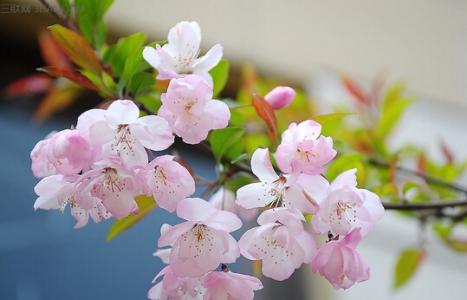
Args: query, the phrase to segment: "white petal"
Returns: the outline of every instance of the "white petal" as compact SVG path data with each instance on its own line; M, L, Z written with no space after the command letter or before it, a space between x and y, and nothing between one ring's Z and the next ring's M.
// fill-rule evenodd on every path
M145 147L152 150L159 151L164 150L171 146L174 141L174 137L172 133L171 129L167 121L161 117L152 115L139 118L135 123L130 126L132 133L139 142Z
M207 72L218 64L222 57L223 53L223 49L221 45L220 44L216 44L203 56L197 59L194 64L193 67L194 73L205 73Z
M139 109L133 101L129 100L116 100L110 105L106 111L105 116L107 122L112 126L116 126L124 124L130 124L134 122L138 119L139 115Z
M144 49L142 54L144 59L153 67L157 69L159 66L161 62L160 56L159 55L155 48L147 46Z
M266 182L271 183L279 178L275 172L271 163L269 155L269 150L264 148L258 148L253 154L251 160L251 165L252 171L262 182Z
M244 208L249 209L259 207L264 207L275 201L279 197L272 192L275 187L269 183L259 182L246 185L237 190L237 199L236 203L240 206Z

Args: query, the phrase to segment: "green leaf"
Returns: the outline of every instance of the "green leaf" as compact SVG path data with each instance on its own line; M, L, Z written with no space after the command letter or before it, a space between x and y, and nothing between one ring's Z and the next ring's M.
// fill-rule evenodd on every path
M399 121L407 107L412 104L413 100L409 98L402 98L403 86L399 84L389 89L385 97L383 104L381 116L376 128L375 131L376 136L384 140L391 132L395 127Z
M125 66L126 61L135 53L140 52L141 58L142 60L142 50L147 37L145 33L136 33L129 36L119 39L117 43L109 48L104 56L104 60L108 63L112 65L112 69L115 74L119 76L123 73Z
M131 79L128 85L128 87L129 91L135 95L135 97L146 94L154 90L156 81L154 75L144 72L139 72L134 75Z
M79 34L60 25L56 24L48 27L54 39L62 48L68 57L77 65L84 69L94 73L95 74L100 74L102 69L99 59L90 44Z
M209 71L210 74L213 79L213 95L214 97L218 96L225 86L227 82L229 74L229 63L226 59L222 59L214 68Z
M406 249L401 252L396 263L394 274L394 288L398 289L405 285L414 275L419 267L423 259L424 255L424 251L418 248L411 247Z
M141 103L145 108L145 109L154 114L156 114L156 113L161 105L160 97L160 93L156 92L140 96L136 100Z
M243 128L235 127L229 127L222 129L213 131L210 136L209 139L211 146L213 154L217 162L220 162L228 150L236 144L240 142L242 136L244 135L245 131Z
M240 174L237 174L225 181L224 186L231 191L235 193L238 189L244 186L253 182L254 182L253 178L249 175L245 174L238 173Z
M328 114L325 114L316 116L312 118L315 121L321 124L322 125L330 121L340 120L350 115L352 115L352 113L332 113Z
M68 16L71 14L71 1L69 0L57 0L58 3L63 12Z
M76 16L78 23L80 31L89 42L98 48L103 44L103 35L105 39L105 25L103 21L103 17L106 12L112 4L113 4L114 0L75 0Z
M138 206L138 212L130 215L124 218L115 221L110 229L106 238L108 242L112 240L121 233L127 230L139 222L153 210L157 205L155 198L142 195L135 197L135 200Z
M363 162L364 156L360 153L355 153L350 152L339 156L331 162L327 169L326 176L330 182L333 180L341 173L350 169L357 168L357 177L358 181L361 185L365 182L366 176L365 170Z
M456 238L452 237L452 231L454 227L451 223L446 225L438 223L434 224L433 228L434 230L437 234L440 239L451 249L457 252L462 253L467 253L467 240L463 240Z

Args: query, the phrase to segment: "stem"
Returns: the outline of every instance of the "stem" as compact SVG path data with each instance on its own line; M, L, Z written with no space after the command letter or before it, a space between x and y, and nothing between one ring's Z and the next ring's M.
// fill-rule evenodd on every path
M69 16L64 16L59 13L45 0L39 0L40 3L55 17L64 25L71 29L75 31L77 31L77 27L75 25L68 17Z
M448 182L438 178L427 175L424 173L414 170L408 169L404 167L400 166L396 166L396 170L409 174L414 175L418 177L422 178L427 182L438 186L443 187L460 192L467 195L467 188L456 184ZM377 167L389 168L389 164L383 161L374 159L369 159L369 163Z
M450 207L454 207L467 206L467 200L460 200L458 201L449 202L445 202L425 203L426 204L421 203L411 204L409 203L405 204L401 204L383 203L384 208L388 210L402 210L406 211L433 210L439 210Z

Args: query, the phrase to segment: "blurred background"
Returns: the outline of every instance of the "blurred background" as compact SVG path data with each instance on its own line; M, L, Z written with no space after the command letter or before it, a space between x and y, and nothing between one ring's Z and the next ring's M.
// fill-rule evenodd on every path
M246 63L253 64L263 75L273 77L280 81L301 86L312 96L321 112L325 112L335 105L351 101L348 92L342 88L339 77L348 74L363 84L382 74L389 81L403 81L417 100L408 110L398 131L391 139L391 147L397 147L408 142L424 147L434 158L442 156L437 149L440 141L445 141L460 160L467 159L467 2L462 0L442 1L431 0L389 1L235 0L164 1L156 0L117 0L106 16L110 34L115 37L139 31L145 32L154 40L164 38L170 27L182 20L197 20L202 28L204 50L216 43L223 44L225 57L238 69ZM134 228L108 244L104 241L110 223L88 226L80 230L73 230L74 219L56 212L33 211L35 178L31 175L29 154L35 143L52 130L66 128L73 124L78 114L98 102L97 96L84 94L71 108L44 122L35 122L32 117L41 97L8 97L2 92L0 103L0 299L36 300L47 299L144 299L152 278L163 266L158 259L150 255L155 250L159 227L163 222L176 223L175 218L159 210ZM371 266L371 280L357 285L347 291L334 291L326 281L315 276L305 267L287 281L272 285L266 280L267 289L258 294L258 299L371 299L464 299L467 292L467 257L456 253L441 245L437 238L428 233L428 257L413 280L405 287L397 292L392 289L393 268L398 252L403 248L417 243L418 223L388 212L383 220L359 248ZM48 11L33 1L2 1L0 5L0 89L19 77L30 74L43 64L37 44L38 33L55 21ZM209 158L185 151L187 158L197 171L208 178L214 176L214 168ZM249 269L249 265L241 264L238 268Z

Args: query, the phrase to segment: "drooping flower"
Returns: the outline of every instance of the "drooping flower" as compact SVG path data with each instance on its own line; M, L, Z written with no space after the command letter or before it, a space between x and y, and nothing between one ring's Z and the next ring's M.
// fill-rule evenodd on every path
M157 114L168 121L174 133L182 138L185 143L192 144L196 144L206 139L210 130L225 128L228 124L230 117L230 112L227 105L221 101L212 99L213 93L212 86L205 80L201 77L196 75L190 75L183 78L171 80L166 93L161 95L162 105Z
M36 177L43 177L55 174L70 175L74 175L88 169L91 165L98 152L98 148L92 146L87 139L76 130L65 129L59 132L52 133L49 137L44 140L39 141L31 152L32 167L33 173Z
M52 175L42 179L35 187L35 193L39 196L34 205L34 209L42 209L49 210L51 209L64 211L69 203L72 216L77 220L75 228L80 228L86 225L90 216L95 223L99 223L102 219L106 219L111 216L107 211L100 200L96 198L91 198L88 207L84 208L77 202L75 187L75 183L76 177L66 177L62 175Z
M174 160L174 156L164 155L156 158L145 167L142 173L146 189L148 194L152 194L157 201L159 206L167 211L172 212L176 209L178 202L191 195L195 192L195 183L192 176L186 168Z
M203 285L203 281L201 277L192 277L180 276L174 272L172 266L167 266L154 278L153 283L154 283L162 276L164 278L151 288L148 292L148 298L152 300L204 300L205 288Z
M307 263L311 262L317 250L317 244L309 233L305 231L302 222L305 218L298 210L286 208L268 209L258 217L258 223L260 226L250 229L243 235L239 241L240 250L242 255L251 260L262 260L262 271L264 275L273 279L281 281L290 277L296 269L300 267L303 263Z
M177 209L177 215L187 221L177 225L168 227L161 232L161 236L158 242L158 247L172 246L170 257L170 265L176 273L182 276L189 276L193 277L200 276L215 269L221 263L233 263L239 256L239 249L236 241L229 233L238 229L241 227L241 220L234 214L229 212L216 209L213 205L208 202L198 198L187 198L179 202Z
M302 174L296 175L276 174L271 163L268 149L259 148L252 154L251 164L252 172L259 178L260 182L246 185L237 190L237 203L241 206L247 209L258 207L264 207L268 206L273 207L284 206L298 209L303 212L312 213L316 212L318 208L317 200L324 196L329 184L322 176Z
M160 117L151 115L139 117L140 112L137 106L131 100L116 100L106 110L100 109L92 109L82 114L78 119L77 130L85 136L89 136L89 140L94 144L105 145L104 152L108 155L116 154L121 158L123 162L129 166L145 166L148 162L148 156L145 148L157 151L165 150L173 144L174 138L167 121Z
M228 271L213 271L204 276L203 286L207 289L203 300L216 300L220 299L239 300L252 300L254 297L254 291L259 290L263 288L261 281L255 277Z
M137 206L134 198L141 193L142 189L134 173L125 168L118 157L109 157L114 160L98 161L93 169L82 174L80 179L76 185L77 202L80 206L85 207L89 206L96 198L101 200L103 205L110 214L118 219L128 216L132 212L136 210Z
M198 58L200 50L201 36L201 31L197 22L185 22L177 23L169 32L168 37L168 43L162 46L157 45L156 48L148 47L144 47L143 54L144 59L158 71L157 79L166 80L182 77L191 74L196 74L202 76L207 81L212 83L212 79L208 71L218 64L221 59L223 54L223 50L221 45L217 44L210 49L204 56Z
M376 222L381 219L384 213L384 209L380 200L377 195L367 190L357 188L356 169L352 169L339 174L331 184L326 196L319 202L320 210L313 217L312 224L315 231L324 234L330 231L333 235L344 235L357 228L361 229L361 235L366 236Z
M265 95L265 99L271 106L274 110L278 110L286 107L292 102L296 95L296 94L295 90L289 87L285 86L279 86L277 87L276 87L267 94Z
M325 165L331 161L335 156L336 152L333 148L333 143L332 138L328 137L320 136L321 132L321 125L311 120L307 120L298 124L294 123L290 124L287 130L282 133L282 138L281 143L278 147L275 155L277 163L282 172L287 173L303 173L314 175L323 173Z
M213 194L209 200L209 202L213 204L215 208L220 209L218 210L223 210L238 214L245 220L249 220L253 219L258 212L258 209L246 209L238 205L235 201L235 194L227 188L221 187L217 192Z
M355 229L344 238L339 240L332 240L321 246L311 265L313 272L318 272L324 277L336 288L340 288L347 289L357 282L361 282L369 279L369 268L366 262L360 254L355 249L362 237L359 229Z

